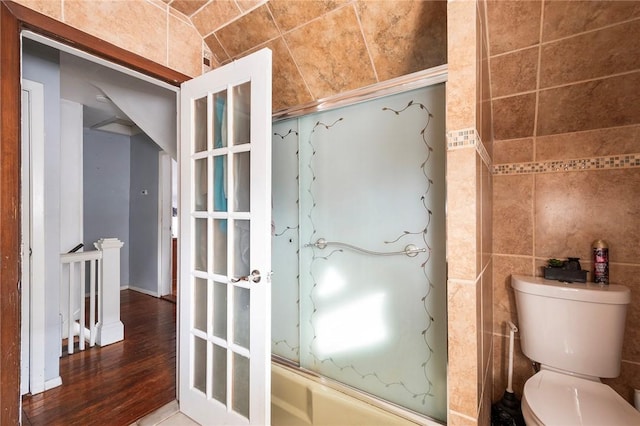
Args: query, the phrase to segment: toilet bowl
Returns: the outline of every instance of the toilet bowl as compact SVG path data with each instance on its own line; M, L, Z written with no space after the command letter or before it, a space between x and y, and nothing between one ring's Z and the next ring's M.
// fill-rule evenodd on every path
M589 426L640 425L640 413L609 386L602 383L572 376L552 371L542 370L526 381L521 404L524 420L528 426L565 426L576 425Z
M640 425L640 413L609 386L602 383L599 378L613 378L619 375L626 311L631 298L629 289L621 285L569 284L539 278L513 275L512 286L515 292L522 351L531 360L540 363L541 369L525 383L521 405L524 419L527 425L566 426L577 425L588 426Z

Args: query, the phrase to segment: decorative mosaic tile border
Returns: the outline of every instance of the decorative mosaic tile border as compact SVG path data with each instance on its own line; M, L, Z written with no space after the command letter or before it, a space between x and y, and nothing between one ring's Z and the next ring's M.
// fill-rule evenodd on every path
M476 146L476 140L480 139L478 134L475 128L469 128L455 131L451 131L447 132L447 149L450 150L464 148L470 146Z
M474 146L487 167L491 167L491 159L483 143L482 142L478 133L473 127L469 129L464 129L455 131L447 132L447 150L454 150Z
M573 171L596 170L640 167L640 154L626 154L613 156L584 159L560 160L541 162L534 162L493 165L491 174L496 175L525 174L562 172Z
M453 150L471 147L475 147L485 164L490 167L493 175L527 174L593 170L598 170L628 168L633 168L640 167L640 153L580 159L560 160L492 165L492 161L482 142L478 133L474 128L447 132L447 150Z

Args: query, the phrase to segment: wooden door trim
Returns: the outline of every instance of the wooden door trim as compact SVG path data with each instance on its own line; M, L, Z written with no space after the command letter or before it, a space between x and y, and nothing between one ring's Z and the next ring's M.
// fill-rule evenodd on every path
M11 1L1 0L0 5L0 206L0 351L2 357L0 364L0 425L18 425L20 414L20 293L20 89L21 85L20 62L20 31L27 29L94 55L177 86L189 77L60 22Z
M20 86L20 55L19 22L2 3L0 7L0 184L0 349L2 356L0 362L0 425L18 424L20 396L20 300L18 287L20 274Z

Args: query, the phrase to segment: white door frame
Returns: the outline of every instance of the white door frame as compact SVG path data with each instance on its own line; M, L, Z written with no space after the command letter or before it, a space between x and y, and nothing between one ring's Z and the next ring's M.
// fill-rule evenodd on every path
M28 377L21 375L21 394L29 392L36 394L45 391L45 357L44 353L45 341L45 320L44 316L45 294L44 247L45 243L44 224L44 86L40 83L22 79L22 137L21 146L23 158L22 165L22 252L22 320L27 325L22 327L22 342L29 350L22 352L21 364L28 363Z
M172 207L172 168L170 155L163 151L159 151L159 168L158 227L158 288L157 293L159 297L171 294L172 287L171 276L171 245L172 241L171 237Z

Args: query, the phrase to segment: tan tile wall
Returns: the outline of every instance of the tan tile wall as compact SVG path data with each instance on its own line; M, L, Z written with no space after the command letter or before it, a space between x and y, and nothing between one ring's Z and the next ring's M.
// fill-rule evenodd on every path
M510 284L511 274L542 275L541 268L550 257L580 256L583 269L590 269L590 245L593 240L602 238L610 242L610 275L612 282L630 286L633 299L628 311L621 376L607 381L627 400L632 400L632 388L640 388L640 170L640 88L640 44L635 42L640 36L640 2L493 1L488 3L489 47L494 120L493 235L494 270L493 351L493 400L499 399L506 386L508 335L505 320L517 321L514 296ZM515 392L521 396L524 381L533 374L530 364L517 345L514 381Z
M485 2L450 1L448 5L448 54L447 111L448 147L447 160L447 248L448 270L448 332L449 344L448 369L449 425L488 425L490 421L491 396L493 380L493 318L492 203L493 179L491 169L491 153L493 149L492 120L490 100L488 48L486 35Z
M175 11L162 1L152 0L115 1L66 0L17 0L18 3L115 45L190 76L197 76L203 73L202 56L209 52L209 48L203 43L201 36L187 17Z
M318 0L314 1L286 0L271 0L267 2L201 1L198 8L189 2L175 0L168 4L187 14L210 48L217 63L224 64L263 47L270 47L274 52L273 110L277 111L446 63L446 2L413 0L394 1L384 0Z
M123 3L108 1L95 2L66 0L40 1L19 0L24 4L52 17L129 50L190 75L199 75L201 55L211 52L214 67L263 47L274 50L274 111L446 63L449 56L449 80L447 84L447 130L450 136L471 134L471 138L448 152L448 255L449 263L448 304L449 326L449 425L489 425L494 358L493 319L492 196L491 156L493 151L492 116L490 105L488 37L484 1L379 1L331 0L309 1L279 0L264 1L172 0L140 0ZM197 35L203 39L207 47L202 52Z

